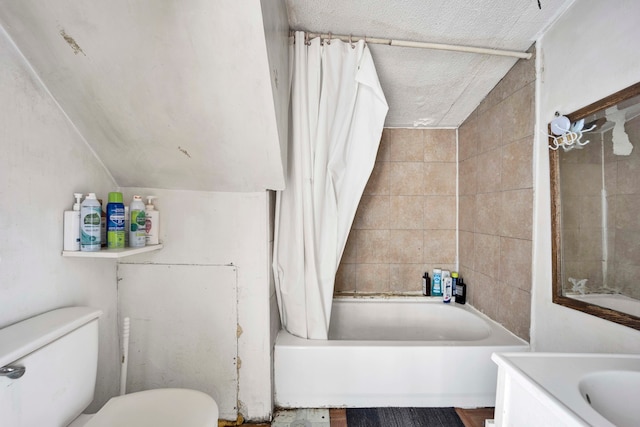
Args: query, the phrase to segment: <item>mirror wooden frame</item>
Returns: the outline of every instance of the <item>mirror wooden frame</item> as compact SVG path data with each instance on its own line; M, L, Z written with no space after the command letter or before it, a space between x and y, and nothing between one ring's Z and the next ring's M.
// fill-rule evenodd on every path
M576 310L635 329L640 331L640 318L632 315L574 299L562 295L561 276L561 249L562 245L561 226L561 212L559 156L559 150L549 150L551 197L551 222L552 244L552 302ZM589 116L633 97L640 95L640 82L615 93L567 115L571 123Z

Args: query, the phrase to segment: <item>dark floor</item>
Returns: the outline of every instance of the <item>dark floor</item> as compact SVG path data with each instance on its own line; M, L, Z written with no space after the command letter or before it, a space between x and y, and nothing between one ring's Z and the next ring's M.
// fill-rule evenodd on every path
M494 408L483 408L469 409L455 408L456 411L461 420L466 427L484 427L485 419L494 419ZM330 423L331 427L348 427L346 413L346 409L342 408L335 409L330 409ZM269 427L271 424L242 424L243 426L260 427ZM222 424L221 426L234 425L232 424Z
M455 408L456 412L465 426L466 427L484 427L486 419L494 419L494 408L483 408L469 409ZM348 427L346 413L346 409L330 409L330 415L331 427Z

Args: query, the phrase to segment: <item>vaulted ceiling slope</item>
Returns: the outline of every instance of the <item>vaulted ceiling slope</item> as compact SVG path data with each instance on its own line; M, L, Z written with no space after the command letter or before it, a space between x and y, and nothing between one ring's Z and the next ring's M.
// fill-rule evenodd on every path
M258 0L204 0L140 1L118 0L91 2L68 0L47 1L33 0L0 0L0 23L63 111L114 177L119 186L218 191L254 191L284 188L282 140L286 140L287 21L284 3ZM263 15L271 20L263 23Z
M540 9L537 0L446 0L286 0L291 29L325 33L462 45L520 51L526 51L538 37L574 0L540 0ZM479 104L515 63L516 58L369 44L389 107L386 123L387 127L458 127Z

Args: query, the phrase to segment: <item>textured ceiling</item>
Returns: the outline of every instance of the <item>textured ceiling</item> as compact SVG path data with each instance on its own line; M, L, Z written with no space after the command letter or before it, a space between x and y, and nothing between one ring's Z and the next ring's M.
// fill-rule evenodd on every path
M462 45L521 51L526 51L550 23L571 4L573 0L540 0L542 8L538 8L538 0L394 0L286 0L290 29L327 33ZM369 44L377 68L381 84L390 107L386 122L387 127L458 127L516 62L515 58Z

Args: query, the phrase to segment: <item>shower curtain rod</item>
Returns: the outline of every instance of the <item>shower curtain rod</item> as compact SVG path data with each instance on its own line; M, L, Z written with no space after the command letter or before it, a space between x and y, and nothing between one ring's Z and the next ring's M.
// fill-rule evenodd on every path
M368 43L388 45L393 46L453 51L482 54L513 57L524 59L531 59L532 53L477 47L446 44L425 42L421 42L387 39L363 36L340 35L305 32L308 38L314 38L319 37L326 40L333 39L338 39L346 42L363 40Z

